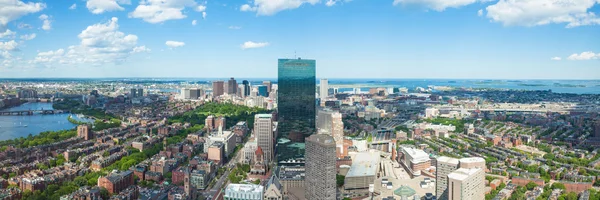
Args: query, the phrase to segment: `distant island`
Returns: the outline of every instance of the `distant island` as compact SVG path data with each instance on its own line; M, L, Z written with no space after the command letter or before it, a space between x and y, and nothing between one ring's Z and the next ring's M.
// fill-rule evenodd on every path
M557 87L569 87L573 88L578 87L586 87L585 85L581 85L567 84L558 83L554 83L554 86Z
M526 83L522 83L518 84L520 86L533 87L537 87L548 86L544 84L540 84Z

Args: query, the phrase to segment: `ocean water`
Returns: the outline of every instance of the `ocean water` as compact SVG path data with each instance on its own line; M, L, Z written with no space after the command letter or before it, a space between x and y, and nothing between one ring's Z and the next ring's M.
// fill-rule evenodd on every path
M352 91L353 88L361 88L362 91L368 91L368 88L373 87L404 87L410 90L413 90L418 87L426 88L429 86L446 86L458 88L489 88L502 89L525 90L550 90L557 93L593 94L600 94L600 80L467 80L461 79L457 80L449 79L421 79L409 79L405 80L383 79L329 79L329 87L339 88L340 91Z

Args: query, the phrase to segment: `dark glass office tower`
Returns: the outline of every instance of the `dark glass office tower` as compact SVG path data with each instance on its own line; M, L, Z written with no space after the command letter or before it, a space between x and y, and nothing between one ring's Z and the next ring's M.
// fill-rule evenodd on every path
M244 94L241 95L243 96L249 96L250 94L250 86L248 81L247 80L243 80L242 82L244 89Z
M316 100L315 96L316 92L315 74L316 60L294 59L278 59L278 130L276 154L276 158L279 165L287 165L288 161L294 160L299 161L304 159L305 145L305 139L316 132L315 117L316 119Z

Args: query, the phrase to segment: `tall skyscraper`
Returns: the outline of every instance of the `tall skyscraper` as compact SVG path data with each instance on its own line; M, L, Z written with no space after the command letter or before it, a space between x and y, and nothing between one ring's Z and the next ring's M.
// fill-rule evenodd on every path
M203 91L202 89L196 88L191 88L193 89L189 89L189 99L199 99L203 97L204 96Z
M264 154L265 163L269 163L269 162L273 161L274 155L273 148L274 150L274 140L272 114L256 114L254 122L254 132L258 145L262 150Z
M334 139L332 136L324 134L317 134L309 136L306 142L306 162L305 167L306 171L305 186L305 195L306 199L332 200L336 200L336 147Z
M260 86L257 86L257 92L258 90L257 95L259 96L268 97L268 91L267 86L262 85L258 85Z
M144 92L143 88L138 88L137 91L136 96L139 97L143 97L144 96Z
M228 84L227 93L230 94L234 94L234 96L237 92L237 87L238 85L236 80L232 77L232 79L231 77L229 81L228 79L228 83L227 86Z
M181 98L184 99L190 99L191 93L190 94L190 89L188 88L182 88L181 91Z
M263 85L267 87L267 93L270 93L272 89L272 85L271 81L263 81Z
M444 200L448 199L448 184L447 186L448 180L448 175L457 169L458 169L459 165L459 160L455 158L445 157L446 156L442 156L437 158L436 175L436 195L437 199Z
M303 159L305 150L304 139L315 133L316 103L315 93L316 89L315 71L316 65L316 60L292 59L278 59L278 126L277 151L277 161L281 164L286 161L299 159Z
M131 89L130 90L130 96L133 98L137 97L137 93L136 95L137 91L137 89L133 88Z
M248 96L250 95L250 91L251 91L249 82L247 80L243 80L242 83L244 89L243 92L245 92L241 95L244 97Z
M224 82L222 81L213 81L213 97L217 97L223 95L224 93Z
M321 79L320 82L320 91L319 93L321 101L321 102L325 103L324 102L328 95L328 90L329 88L328 83L328 79Z

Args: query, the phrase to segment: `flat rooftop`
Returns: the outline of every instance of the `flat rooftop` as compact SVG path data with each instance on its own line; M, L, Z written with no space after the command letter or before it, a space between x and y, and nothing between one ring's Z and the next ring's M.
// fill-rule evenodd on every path
M346 176L347 177L352 177L371 176L375 176L377 168L380 162L380 156L379 152L359 152L354 156L351 167Z
M229 184L226 188L226 192L234 192L253 193L259 193L263 192L264 187L260 185L248 184Z

